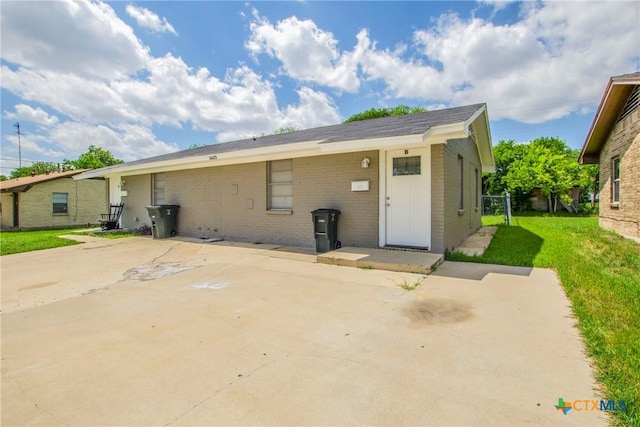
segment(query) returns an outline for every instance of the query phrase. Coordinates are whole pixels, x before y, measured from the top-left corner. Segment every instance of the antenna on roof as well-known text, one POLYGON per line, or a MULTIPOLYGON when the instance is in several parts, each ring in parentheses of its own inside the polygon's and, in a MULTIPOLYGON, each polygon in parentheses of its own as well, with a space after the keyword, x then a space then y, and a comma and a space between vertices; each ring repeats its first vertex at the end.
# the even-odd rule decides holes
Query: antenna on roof
POLYGON ((16 129, 15 133, 18 135, 19 162, 19 168, 22 168, 21 151, 21 135, 25 135, 20 131, 20 126, 19 122, 17 122, 13 125, 16 129))

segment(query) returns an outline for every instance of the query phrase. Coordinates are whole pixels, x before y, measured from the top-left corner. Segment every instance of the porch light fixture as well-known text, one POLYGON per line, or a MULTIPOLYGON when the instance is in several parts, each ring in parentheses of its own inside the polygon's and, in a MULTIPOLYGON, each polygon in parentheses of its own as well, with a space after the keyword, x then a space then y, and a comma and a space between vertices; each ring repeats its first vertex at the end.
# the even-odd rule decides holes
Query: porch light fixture
POLYGON ((365 157, 362 161, 361 163, 361 167, 366 169, 367 168, 368 168, 370 163, 370 159, 365 157))

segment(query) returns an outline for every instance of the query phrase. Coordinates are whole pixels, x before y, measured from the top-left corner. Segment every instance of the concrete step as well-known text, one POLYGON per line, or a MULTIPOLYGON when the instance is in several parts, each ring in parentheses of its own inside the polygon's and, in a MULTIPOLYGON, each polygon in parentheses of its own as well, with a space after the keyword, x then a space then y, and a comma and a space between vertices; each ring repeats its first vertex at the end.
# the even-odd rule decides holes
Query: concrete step
POLYGON ((317 262, 320 263, 352 267, 365 268, 402 272, 425 274, 429 274, 437 268, 444 260, 444 255, 440 254, 418 251, 406 251, 386 249, 363 248, 355 247, 345 247, 335 250, 317 255, 317 262))

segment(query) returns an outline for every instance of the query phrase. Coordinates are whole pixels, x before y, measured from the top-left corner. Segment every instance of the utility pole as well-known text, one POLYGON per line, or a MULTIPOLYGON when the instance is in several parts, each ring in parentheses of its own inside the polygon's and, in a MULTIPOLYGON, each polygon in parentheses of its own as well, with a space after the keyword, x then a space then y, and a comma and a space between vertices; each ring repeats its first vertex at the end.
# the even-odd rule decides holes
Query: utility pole
POLYGON ((17 122, 13 125, 16 129, 15 133, 18 135, 18 139, 19 159, 19 168, 22 168, 21 153, 21 135, 23 135, 20 130, 20 126, 19 122, 17 122))

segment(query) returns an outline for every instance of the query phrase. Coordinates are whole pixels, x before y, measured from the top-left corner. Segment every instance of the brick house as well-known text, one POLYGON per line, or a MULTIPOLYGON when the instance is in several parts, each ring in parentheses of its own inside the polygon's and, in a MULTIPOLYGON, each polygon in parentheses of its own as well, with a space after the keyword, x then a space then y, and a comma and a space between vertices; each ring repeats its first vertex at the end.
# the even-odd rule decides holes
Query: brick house
POLYGON ((59 228, 97 223, 101 213, 107 212, 107 186, 104 179, 91 179, 83 181, 76 181, 72 177, 87 170, 73 170, 62 172, 56 172, 12 179, 0 182, 1 205, 2 206, 0 224, 3 229, 26 229, 59 228))
POLYGON ((341 124, 217 144, 112 166, 83 173, 75 178, 108 177, 111 203, 124 202, 122 221, 124 227, 135 228, 150 221, 145 206, 153 204, 178 204, 178 235, 204 238, 219 237, 231 240, 285 244, 311 247, 315 244, 310 212, 318 208, 339 208, 338 237, 343 246, 379 247, 392 246, 425 248, 437 253, 456 246, 481 225, 481 173, 494 170, 489 122, 485 104, 341 124))
POLYGON ((640 239, 640 72, 610 78, 597 111, 579 158, 580 164, 600 164, 600 195, 599 218, 600 226, 631 238, 640 239))

